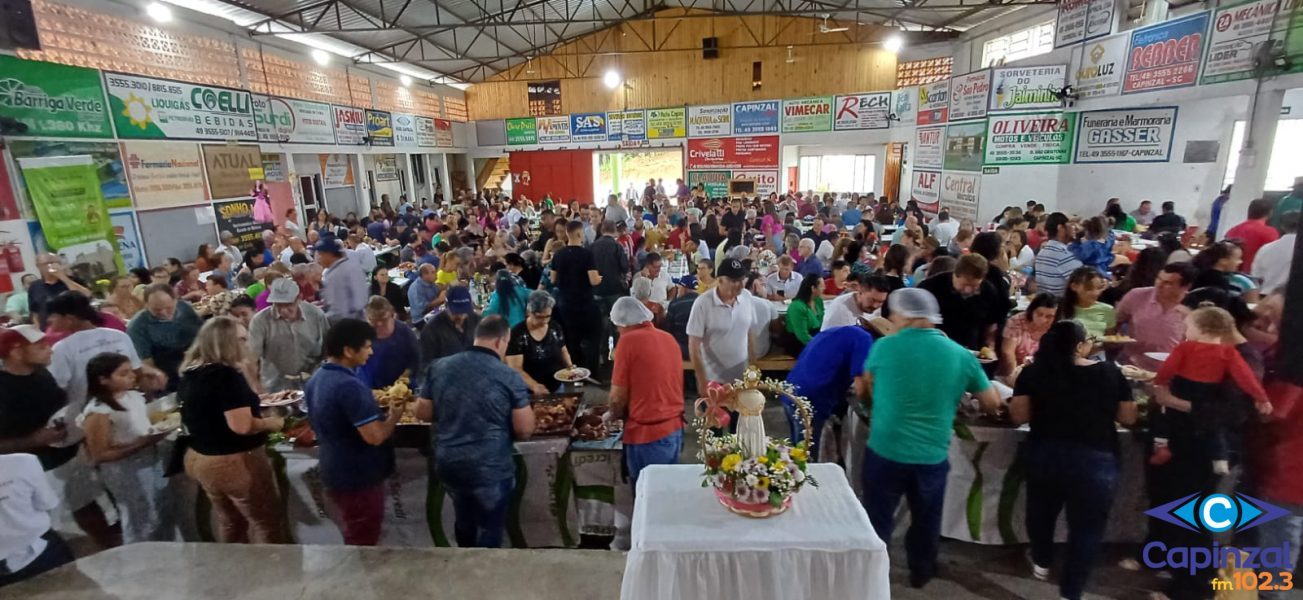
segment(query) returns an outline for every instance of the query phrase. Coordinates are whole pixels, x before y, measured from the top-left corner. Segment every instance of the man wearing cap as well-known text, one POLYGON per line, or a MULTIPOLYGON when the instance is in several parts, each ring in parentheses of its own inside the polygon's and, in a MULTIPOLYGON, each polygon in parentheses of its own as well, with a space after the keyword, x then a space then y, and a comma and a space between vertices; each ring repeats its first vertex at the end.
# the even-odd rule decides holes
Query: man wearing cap
POLYGON ((921 588, 936 575, 941 521, 949 465, 947 460, 955 414, 964 392, 976 396, 984 413, 996 413, 1001 401, 974 355, 935 327, 943 322, 936 299, 927 290, 905 288, 892 292, 888 299, 891 320, 899 331, 873 343, 865 368, 871 414, 868 448, 863 462, 864 506, 878 537, 891 543, 895 513, 903 495, 909 504, 911 524, 906 543, 911 586, 921 588), (920 373, 920 365, 927 365, 926 373, 920 373))
POLYGON ((633 297, 623 297, 615 302, 610 314, 611 321, 618 329, 620 336, 616 346, 609 398, 613 415, 625 419, 624 441, 625 459, 631 486, 635 488, 641 469, 649 465, 677 463, 683 444, 683 373, 678 345, 672 335, 654 327, 652 313, 633 297))
POLYGON ((290 277, 272 281, 267 299, 270 306, 254 316, 249 327, 249 344, 252 354, 259 362, 259 379, 265 393, 297 388, 297 384, 321 362, 324 338, 330 324, 322 309, 299 299, 300 288, 290 277))
POLYGON ((419 338, 420 342, 421 369, 423 373, 430 364, 440 359, 464 351, 474 343, 474 332, 480 321, 481 316, 475 313, 469 290, 464 286, 453 286, 448 289, 445 309, 432 318, 421 331, 419 338))
POLYGON ((697 297, 693 304, 687 326, 690 359, 694 370, 698 391, 703 394, 709 381, 728 383, 740 378, 754 355, 754 342, 750 332, 755 316, 750 299, 742 297, 751 293, 744 291, 746 271, 740 260, 726 259, 721 262, 715 287, 697 297))
POLYGON ((316 244, 316 260, 324 269, 322 276, 322 287, 318 295, 323 302, 324 311, 331 322, 336 322, 344 318, 361 319, 369 294, 368 277, 361 267, 359 262, 346 255, 344 245, 334 236, 326 236, 316 244))
POLYGON ((231 258, 232 264, 239 265, 243 263, 243 255, 237 246, 237 237, 231 231, 221 231, 219 237, 220 243, 214 251, 223 253, 231 258))

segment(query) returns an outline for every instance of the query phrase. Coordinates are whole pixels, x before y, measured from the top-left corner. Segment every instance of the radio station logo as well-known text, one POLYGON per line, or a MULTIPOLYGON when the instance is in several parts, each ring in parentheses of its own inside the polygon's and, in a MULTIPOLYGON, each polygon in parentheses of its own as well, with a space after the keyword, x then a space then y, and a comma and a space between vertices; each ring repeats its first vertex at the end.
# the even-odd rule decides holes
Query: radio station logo
MULTIPOLYGON (((1232 579, 1212 579, 1213 590, 1226 591, 1237 589, 1288 590, 1293 588, 1293 573, 1295 566, 1290 559, 1290 545, 1288 541, 1276 546, 1223 546, 1215 541, 1207 546, 1169 546, 1161 540, 1148 542, 1142 549, 1143 562, 1150 568, 1187 570, 1193 576, 1201 569, 1257 570, 1250 588, 1249 582, 1232 579)), ((1145 514, 1160 521, 1200 534, 1222 534, 1246 531, 1290 515, 1290 511, 1248 495, 1236 493, 1195 493, 1149 509, 1145 514)))

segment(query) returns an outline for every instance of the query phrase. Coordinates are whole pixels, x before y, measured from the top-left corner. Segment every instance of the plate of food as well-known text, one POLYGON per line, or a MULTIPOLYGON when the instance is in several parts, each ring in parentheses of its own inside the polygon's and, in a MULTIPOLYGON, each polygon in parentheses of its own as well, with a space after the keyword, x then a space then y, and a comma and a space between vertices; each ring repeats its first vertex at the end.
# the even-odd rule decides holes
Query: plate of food
POLYGON ((1161 352, 1147 352, 1143 354, 1146 357, 1159 362, 1165 362, 1169 357, 1171 353, 1161 352))
POLYGON ((182 424, 181 416, 179 412, 174 412, 168 414, 163 418, 151 425, 149 432, 154 435, 170 433, 181 428, 182 424))
POLYGON ((574 383, 588 378, 591 374, 591 370, 581 367, 570 367, 558 371, 554 373, 554 377, 557 381, 565 383, 574 383))
POLYGON ((1120 369, 1125 378, 1132 381, 1147 382, 1153 380, 1156 375, 1154 372, 1131 365, 1122 365, 1120 369))
POLYGON ((277 407, 291 405, 303 399, 303 392, 296 390, 285 390, 280 392, 270 393, 260 395, 261 403, 261 407, 277 407))
POLYGON ((982 364, 989 364, 997 361, 998 358, 993 348, 988 347, 984 347, 979 351, 970 351, 978 360, 982 364))
POLYGON ((1097 337, 1096 340, 1101 343, 1107 345, 1122 345, 1136 343, 1136 339, 1126 335, 1114 334, 1116 335, 1106 335, 1097 337))

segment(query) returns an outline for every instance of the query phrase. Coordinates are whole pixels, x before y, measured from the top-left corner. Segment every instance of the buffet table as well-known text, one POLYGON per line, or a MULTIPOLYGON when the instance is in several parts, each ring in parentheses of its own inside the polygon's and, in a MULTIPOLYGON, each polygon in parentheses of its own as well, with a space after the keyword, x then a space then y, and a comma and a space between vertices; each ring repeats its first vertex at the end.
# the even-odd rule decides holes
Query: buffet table
POLYGON ((658 600, 666 598, 744 598, 752 600, 807 598, 890 598, 887 547, 877 536, 838 465, 812 462, 809 473, 819 482, 819 487, 807 486, 797 494, 788 512, 765 519, 753 519, 733 514, 720 505, 710 488, 701 487, 701 465, 667 465, 646 467, 639 478, 634 516, 632 547, 627 558, 621 593, 622 600, 658 600))

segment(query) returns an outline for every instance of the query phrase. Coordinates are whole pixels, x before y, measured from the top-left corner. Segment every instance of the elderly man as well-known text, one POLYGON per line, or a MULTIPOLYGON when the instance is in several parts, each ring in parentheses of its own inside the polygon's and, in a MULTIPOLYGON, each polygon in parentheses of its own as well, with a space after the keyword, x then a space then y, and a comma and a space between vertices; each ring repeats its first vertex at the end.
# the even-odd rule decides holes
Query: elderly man
POLYGON ((860 274, 853 277, 856 289, 840 295, 827 303, 821 331, 849 325, 863 325, 873 318, 887 300, 892 287, 891 282, 883 276, 860 274))
POLYGON ((1045 221, 1045 230, 1048 238, 1039 248, 1034 263, 1034 275, 1037 291, 1062 296, 1067 286, 1067 282, 1072 272, 1084 265, 1067 246, 1073 237, 1073 229, 1066 215, 1060 212, 1049 214, 1045 221))
POLYGON ((421 368, 422 372, 434 362, 445 357, 464 351, 473 344, 475 331, 481 316, 475 313, 468 289, 463 286, 455 286, 448 289, 446 308, 431 319, 421 331, 419 338, 420 346, 421 368))
POLYGON ((225 254, 231 258, 233 264, 238 265, 244 262, 243 254, 236 245, 238 240, 234 233, 227 231, 221 231, 219 235, 220 244, 215 248, 215 252, 220 252, 225 254))
POLYGON ((203 322, 189 303, 176 298, 174 289, 166 284, 150 284, 144 291, 145 310, 136 314, 128 324, 127 331, 140 358, 147 363, 163 371, 168 377, 168 389, 173 392, 179 379, 179 367, 187 351, 195 339, 203 322))
POLYGON ((418 276, 410 285, 408 289, 408 296, 411 321, 419 327, 435 310, 442 306, 446 300, 446 290, 437 284, 438 269, 430 264, 421 264, 418 270, 418 276))
POLYGON ((888 301, 892 321, 900 330, 874 343, 865 366, 865 385, 870 391, 870 432, 863 465, 864 506, 878 537, 889 542, 893 539, 894 516, 903 495, 909 504, 911 522, 906 545, 911 587, 921 588, 936 575, 942 512, 949 464, 947 459, 956 411, 965 391, 976 396, 984 412, 995 413, 1001 402, 976 357, 934 327, 943 321, 936 301, 927 290, 905 288, 892 292, 888 301), (920 365, 927 365, 926 376, 920 376, 920 365))
POLYGON ((327 318, 333 322, 346 318, 361 319, 368 297, 368 276, 362 269, 359 262, 346 255, 346 250, 341 242, 331 235, 319 241, 315 248, 317 261, 324 269, 322 276, 322 288, 319 293, 327 318))
POLYGON ((751 331, 755 316, 751 301, 742 295, 751 295, 744 290, 746 271, 741 262, 735 259, 725 259, 720 266, 716 286, 697 297, 693 303, 686 330, 689 337, 689 354, 695 375, 698 392, 704 393, 709 381, 728 383, 740 378, 748 365, 756 356, 751 331))
POLYGON ((1156 372, 1161 363, 1144 355, 1153 352, 1169 352, 1184 339, 1186 329, 1185 320, 1191 311, 1181 303, 1197 275, 1196 269, 1187 262, 1166 264, 1157 276, 1153 287, 1132 288, 1118 303, 1116 309, 1117 327, 1138 341, 1125 347, 1119 359, 1156 372))
POLYGON ((47 305, 53 298, 66 291, 73 291, 88 297, 92 294, 87 287, 71 275, 59 256, 51 253, 39 254, 36 260, 36 266, 41 278, 27 288, 28 308, 31 319, 42 329, 46 328, 47 305))
POLYGON ((800 260, 796 271, 804 277, 822 277, 824 269, 822 263, 816 254, 816 243, 813 239, 807 238, 802 238, 798 245, 798 255, 800 260))
POLYGON ((358 377, 372 389, 388 387, 406 374, 410 381, 415 381, 418 376, 421 363, 420 347, 416 333, 405 323, 398 320, 395 309, 383 296, 372 296, 368 302, 365 311, 367 321, 375 330, 371 356, 358 371, 358 377))
POLYGON ((635 490, 638 477, 642 469, 649 465, 677 463, 683 446, 683 372, 677 343, 672 335, 653 326, 651 312, 635 299, 627 297, 616 300, 609 317, 621 336, 616 346, 610 393, 610 402, 614 415, 625 418, 624 443, 625 459, 631 485, 635 490))
POLYGON ((961 257, 952 272, 937 274, 921 282, 917 287, 931 293, 940 307, 940 313, 943 319, 938 328, 957 343, 971 350, 980 350, 984 347, 996 350, 996 331, 1006 316, 1007 302, 990 282, 985 280, 988 269, 987 260, 978 254, 968 254, 961 257))
POLYGON ((795 262, 789 255, 785 254, 778 258, 777 270, 769 274, 765 279, 765 285, 769 293, 768 299, 778 301, 794 299, 804 278, 802 274, 794 272, 795 262))
POLYGON ((267 300, 271 306, 255 315, 249 328, 249 344, 252 354, 259 362, 259 381, 265 392, 275 392, 297 388, 297 384, 321 362, 324 338, 330 324, 324 312, 312 304, 299 299, 299 286, 291 279, 277 279, 271 283, 267 300))

